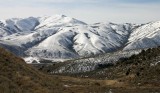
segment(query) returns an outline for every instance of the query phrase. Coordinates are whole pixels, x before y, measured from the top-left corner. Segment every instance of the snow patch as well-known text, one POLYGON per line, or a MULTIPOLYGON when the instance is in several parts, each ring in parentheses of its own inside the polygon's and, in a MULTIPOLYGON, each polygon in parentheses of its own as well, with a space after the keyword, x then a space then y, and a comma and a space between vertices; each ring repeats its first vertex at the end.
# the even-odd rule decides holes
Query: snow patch
POLYGON ((41 63, 39 62, 40 60, 40 59, 36 57, 26 57, 24 58, 23 58, 27 64, 38 63, 41 63))

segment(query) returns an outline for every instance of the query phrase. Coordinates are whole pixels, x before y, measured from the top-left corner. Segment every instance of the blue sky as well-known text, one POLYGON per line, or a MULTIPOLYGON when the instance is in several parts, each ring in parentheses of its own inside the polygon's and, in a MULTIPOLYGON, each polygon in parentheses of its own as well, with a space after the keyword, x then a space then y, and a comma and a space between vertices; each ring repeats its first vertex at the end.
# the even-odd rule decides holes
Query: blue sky
POLYGON ((160 20, 160 11, 159 13, 160 7, 160 0, 0 0, 0 19, 3 19, 15 17, 22 17, 37 16, 52 15, 59 14, 63 14, 67 16, 79 19, 88 23, 103 22, 109 21, 119 23, 129 22, 136 23, 143 23, 151 21, 155 21, 160 20))

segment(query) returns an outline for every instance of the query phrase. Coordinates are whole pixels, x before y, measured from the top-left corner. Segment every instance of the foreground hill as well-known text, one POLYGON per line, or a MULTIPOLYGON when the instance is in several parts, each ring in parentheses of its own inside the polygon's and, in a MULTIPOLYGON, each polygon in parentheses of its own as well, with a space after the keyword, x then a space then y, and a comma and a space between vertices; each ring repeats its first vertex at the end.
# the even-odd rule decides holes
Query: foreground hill
MULTIPOLYGON (((126 72, 121 71, 121 67, 118 67, 117 70, 113 68, 109 69, 110 74, 109 72, 108 74, 108 70, 101 70, 102 71, 107 71, 107 73, 102 75, 94 74, 96 73, 91 72, 87 74, 90 78, 91 75, 96 75, 96 78, 100 78, 98 77, 101 76, 104 78, 108 77, 109 74, 111 76, 107 79, 99 80, 101 79, 93 79, 87 78, 87 79, 67 77, 68 76, 59 76, 51 75, 44 74, 36 70, 32 67, 26 64, 25 63, 21 58, 17 57, 3 49, 0 48, 0 93, 107 93, 105 92, 110 93, 110 92, 117 93, 148 93, 159 92, 159 82, 157 81, 159 77, 158 75, 159 73, 158 67, 152 68, 154 69, 151 74, 151 76, 145 75, 146 77, 145 79, 141 78, 142 79, 133 79, 134 77, 134 72, 129 72, 127 75, 129 76, 126 76, 126 72), (134 82, 138 82, 136 83, 130 83, 130 80, 134 82), (140 81, 149 81, 146 83, 144 83, 140 81), (138 86, 134 85, 138 83, 138 86), (119 73, 123 72, 122 73, 122 74, 119 73), (125 79, 124 77, 125 74, 125 79)), ((140 72, 139 77, 143 76, 140 72)), ((144 71, 146 71, 146 68, 144 68, 144 71)), ((85 73, 82 75, 81 76, 85 75, 85 73)), ((154 63, 153 66, 155 65, 154 63)))
MULTIPOLYGON (((3 49, 0 48, 0 92, 3 93, 51 93, 50 91, 54 91, 52 93, 55 91, 56 93, 57 89, 62 85, 57 82, 58 80, 59 79, 54 80, 50 78, 50 77, 43 74, 31 67, 26 64, 25 63, 22 58, 17 57, 12 54, 8 52, 3 49)), ((61 90, 60 88, 59 90, 61 90)))
MULTIPOLYGON (((89 79, 75 78, 63 76, 56 76, 54 75, 50 76, 46 74, 44 74, 36 70, 32 67, 26 64, 21 58, 17 57, 3 49, 0 48, 0 93, 102 93, 109 92, 111 87, 108 86, 106 82, 101 80, 89 79)), ((116 91, 118 90, 113 90, 116 91)))

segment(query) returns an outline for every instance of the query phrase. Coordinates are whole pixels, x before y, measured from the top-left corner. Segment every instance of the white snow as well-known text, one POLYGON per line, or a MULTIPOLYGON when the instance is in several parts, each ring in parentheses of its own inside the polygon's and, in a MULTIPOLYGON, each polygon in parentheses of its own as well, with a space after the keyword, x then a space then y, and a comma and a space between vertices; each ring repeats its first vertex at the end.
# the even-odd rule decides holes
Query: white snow
POLYGON ((38 29, 44 29, 52 27, 57 27, 68 26, 72 26, 80 24, 86 25, 87 24, 83 22, 75 19, 73 18, 68 17, 64 15, 57 15, 53 16, 47 16, 41 17, 39 18, 40 24, 35 28, 38 29))
POLYGON ((57 15, 53 16, 36 17, 22 18, 14 18, 0 21, 0 45, 2 45, 7 48, 7 49, 12 50, 16 49, 17 47, 21 49, 22 47, 23 51, 22 52, 29 56, 41 58, 54 59, 65 59, 76 58, 82 56, 96 55, 97 54, 111 52, 119 50, 123 50, 138 49, 144 48, 155 47, 160 45, 160 21, 148 23, 143 25, 131 24, 129 23, 119 24, 108 22, 104 22, 92 24, 89 25, 84 22, 78 20, 73 18, 68 17, 64 15, 57 15), (12 46, 11 48, 5 46, 12 46))
POLYGON ((24 59, 26 63, 30 64, 34 62, 39 63, 41 62, 39 62, 40 60, 40 59, 36 57, 24 57, 26 58, 22 58, 24 59))
POLYGON ((134 30, 133 29, 133 33, 131 33, 130 38, 128 40, 128 44, 124 49, 124 50, 137 49, 147 48, 159 46, 160 44, 160 21, 156 21, 158 22, 152 22, 144 25, 134 30))

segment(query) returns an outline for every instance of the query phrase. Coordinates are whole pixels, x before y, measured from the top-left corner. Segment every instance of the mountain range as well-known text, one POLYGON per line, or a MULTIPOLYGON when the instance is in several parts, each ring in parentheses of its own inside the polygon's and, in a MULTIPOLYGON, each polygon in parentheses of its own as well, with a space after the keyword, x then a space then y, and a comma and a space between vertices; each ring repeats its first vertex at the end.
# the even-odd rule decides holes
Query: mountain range
POLYGON ((13 18, 4 20, 0 20, 0 46, 5 48, 17 55, 23 57, 33 57, 47 59, 66 59, 82 57, 117 51, 121 50, 123 51, 137 49, 142 49, 147 48, 156 47, 160 45, 160 21, 145 23, 147 24, 136 24, 128 23, 118 24, 110 22, 101 22, 92 24, 88 24, 77 19, 68 17, 64 15, 56 15, 54 16, 33 17, 23 18, 13 18))

